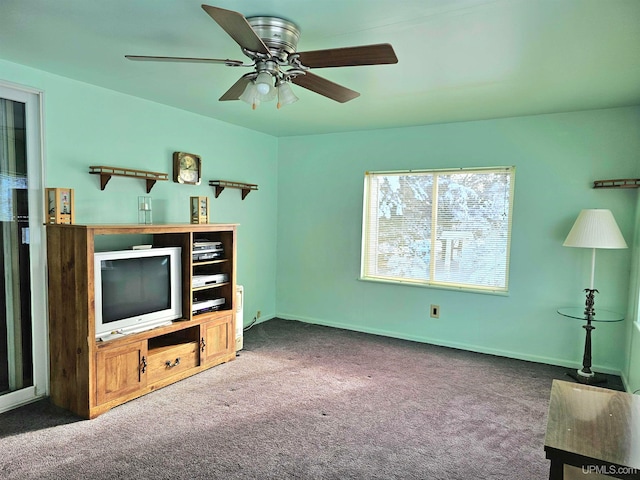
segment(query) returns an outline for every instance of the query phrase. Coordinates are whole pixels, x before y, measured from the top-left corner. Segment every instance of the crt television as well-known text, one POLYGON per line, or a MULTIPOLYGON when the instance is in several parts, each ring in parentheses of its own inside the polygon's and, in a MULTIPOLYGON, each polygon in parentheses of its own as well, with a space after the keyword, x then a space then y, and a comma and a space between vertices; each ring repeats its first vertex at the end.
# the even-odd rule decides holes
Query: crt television
POLYGON ((97 338, 115 334, 127 334, 146 330, 165 324, 170 324, 172 320, 182 318, 181 247, 163 247, 143 250, 127 250, 100 252, 94 253, 95 317, 95 333, 97 338))

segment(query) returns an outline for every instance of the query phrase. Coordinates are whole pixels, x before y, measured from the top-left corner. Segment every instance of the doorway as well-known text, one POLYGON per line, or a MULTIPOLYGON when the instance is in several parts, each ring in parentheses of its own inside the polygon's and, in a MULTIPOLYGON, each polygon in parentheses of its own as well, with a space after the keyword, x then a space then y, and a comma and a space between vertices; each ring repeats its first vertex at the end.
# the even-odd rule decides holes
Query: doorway
POLYGON ((37 399, 48 393, 45 271, 43 195, 43 167, 41 137, 41 92, 0 84, 0 245, 2 249, 0 260, 0 366, 0 412, 10 409, 37 399))

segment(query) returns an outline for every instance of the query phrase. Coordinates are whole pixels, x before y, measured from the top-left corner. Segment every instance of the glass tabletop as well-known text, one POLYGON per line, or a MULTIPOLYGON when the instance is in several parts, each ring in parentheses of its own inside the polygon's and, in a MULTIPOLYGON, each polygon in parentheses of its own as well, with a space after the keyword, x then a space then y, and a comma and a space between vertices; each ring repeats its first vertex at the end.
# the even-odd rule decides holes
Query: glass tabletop
MULTIPOLYGON (((621 321, 625 318, 622 314, 604 309, 595 308, 595 313, 591 321, 608 322, 614 322, 621 321)), ((584 312, 585 307, 568 307, 564 308, 560 308, 556 311, 561 315, 568 317, 582 320, 586 320, 586 316, 584 312)))

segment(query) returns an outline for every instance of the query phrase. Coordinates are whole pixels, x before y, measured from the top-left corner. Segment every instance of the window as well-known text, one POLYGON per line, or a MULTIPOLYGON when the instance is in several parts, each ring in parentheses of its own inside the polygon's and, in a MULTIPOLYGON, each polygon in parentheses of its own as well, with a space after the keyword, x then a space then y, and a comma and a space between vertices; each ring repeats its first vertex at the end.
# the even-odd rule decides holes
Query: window
POLYGON ((507 292, 512 205, 515 167, 496 167, 492 168, 408 171, 394 172, 366 172, 365 178, 361 275, 362 279, 454 288, 490 292, 507 292))

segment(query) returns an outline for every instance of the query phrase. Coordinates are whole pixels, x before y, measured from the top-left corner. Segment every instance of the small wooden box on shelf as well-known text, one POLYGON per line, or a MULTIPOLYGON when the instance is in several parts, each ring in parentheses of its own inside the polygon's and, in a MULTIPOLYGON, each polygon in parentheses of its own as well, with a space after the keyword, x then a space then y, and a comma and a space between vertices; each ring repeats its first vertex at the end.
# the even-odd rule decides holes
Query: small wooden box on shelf
POLYGON ((73 189, 67 188, 46 188, 45 193, 45 201, 46 223, 51 224, 73 224, 75 219, 74 216, 74 193, 73 189))

